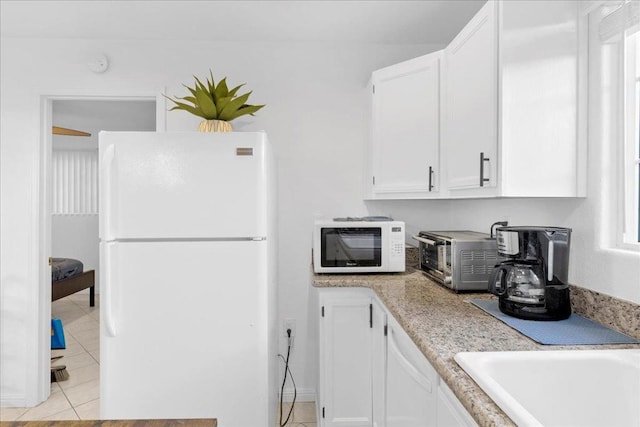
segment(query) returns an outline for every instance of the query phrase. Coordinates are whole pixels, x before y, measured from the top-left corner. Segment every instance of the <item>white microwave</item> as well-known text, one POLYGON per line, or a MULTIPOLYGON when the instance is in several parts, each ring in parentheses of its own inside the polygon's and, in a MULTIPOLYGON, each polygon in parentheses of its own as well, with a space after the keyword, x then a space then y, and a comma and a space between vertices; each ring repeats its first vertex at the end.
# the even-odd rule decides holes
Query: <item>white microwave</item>
POLYGON ((313 243, 313 264, 315 273, 360 273, 383 272, 405 272, 405 223, 400 221, 316 221, 314 230, 313 243))

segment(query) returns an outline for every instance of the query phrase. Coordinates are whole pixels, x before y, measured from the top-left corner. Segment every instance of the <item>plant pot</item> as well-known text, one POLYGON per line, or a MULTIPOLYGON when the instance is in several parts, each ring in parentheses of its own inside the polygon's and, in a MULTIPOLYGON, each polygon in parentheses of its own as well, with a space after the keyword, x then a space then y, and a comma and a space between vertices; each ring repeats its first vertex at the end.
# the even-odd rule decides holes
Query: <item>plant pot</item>
POLYGON ((200 132, 232 132, 233 130, 230 122, 219 120, 204 120, 200 123, 198 128, 200 132))

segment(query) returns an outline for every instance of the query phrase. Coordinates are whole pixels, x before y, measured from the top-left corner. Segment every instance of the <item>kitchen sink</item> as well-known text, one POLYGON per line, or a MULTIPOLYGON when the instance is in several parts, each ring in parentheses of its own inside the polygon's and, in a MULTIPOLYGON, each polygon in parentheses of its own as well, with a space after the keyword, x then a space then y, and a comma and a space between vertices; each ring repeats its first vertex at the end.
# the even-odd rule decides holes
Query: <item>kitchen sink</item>
POLYGON ((497 352, 465 352, 456 354, 455 360, 518 426, 640 426, 640 349, 626 350, 584 350, 497 352))

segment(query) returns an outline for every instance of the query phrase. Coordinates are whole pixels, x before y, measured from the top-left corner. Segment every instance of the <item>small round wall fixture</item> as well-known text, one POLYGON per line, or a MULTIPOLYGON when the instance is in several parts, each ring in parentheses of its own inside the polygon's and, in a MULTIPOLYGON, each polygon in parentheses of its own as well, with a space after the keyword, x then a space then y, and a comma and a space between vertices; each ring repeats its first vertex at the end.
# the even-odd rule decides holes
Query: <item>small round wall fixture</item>
POLYGON ((93 57, 87 64, 89 69, 90 70, 95 73, 101 73, 105 72, 108 68, 109 64, 108 59, 105 54, 101 54, 93 57))

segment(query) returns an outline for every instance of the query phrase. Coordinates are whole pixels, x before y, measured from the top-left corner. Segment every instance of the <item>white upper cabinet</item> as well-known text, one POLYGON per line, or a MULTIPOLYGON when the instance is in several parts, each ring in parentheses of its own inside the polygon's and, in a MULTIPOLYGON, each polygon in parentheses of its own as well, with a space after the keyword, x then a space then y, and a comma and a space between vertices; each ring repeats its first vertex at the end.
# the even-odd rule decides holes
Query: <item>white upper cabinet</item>
POLYGON ((586 23, 578 11, 579 2, 568 0, 545 1, 539 0, 507 1, 489 0, 445 49, 376 71, 372 75, 372 117, 371 136, 366 153, 364 185, 366 199, 456 198, 475 197, 584 197, 586 193, 586 23))
POLYGON ((491 188, 496 186, 497 142, 497 65, 498 44, 496 28, 497 10, 495 3, 489 0, 445 50, 446 66, 444 136, 448 177, 447 182, 450 190, 486 187, 491 188))
POLYGON ((585 47, 578 18, 578 1, 495 1, 489 0, 445 50, 445 71, 443 139, 448 175, 447 184, 451 197, 579 197, 585 194, 585 130, 583 90, 585 86, 583 56, 585 47))
POLYGON ((586 64, 580 64, 586 57, 586 39, 579 34, 585 30, 578 19, 578 1, 533 1, 515 2, 505 1, 500 3, 500 70, 501 90, 499 94, 500 115, 501 179, 501 196, 585 196, 586 140, 586 119, 581 116, 585 111, 586 64))
POLYGON ((419 198, 439 197, 441 171, 440 162, 440 136, 441 128, 440 107, 441 67, 443 52, 439 51, 375 71, 372 75, 372 130, 369 158, 372 165, 368 175, 369 198, 378 199, 419 198))

